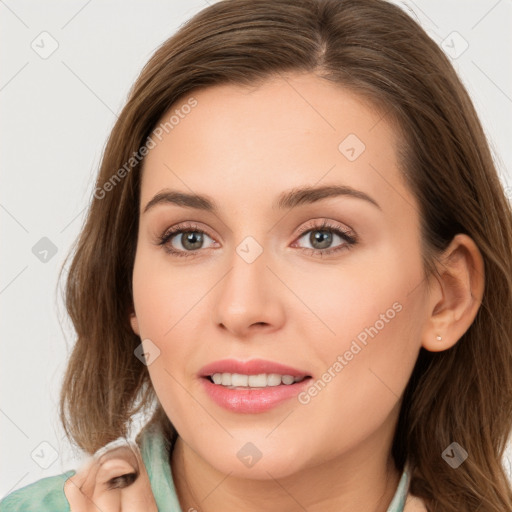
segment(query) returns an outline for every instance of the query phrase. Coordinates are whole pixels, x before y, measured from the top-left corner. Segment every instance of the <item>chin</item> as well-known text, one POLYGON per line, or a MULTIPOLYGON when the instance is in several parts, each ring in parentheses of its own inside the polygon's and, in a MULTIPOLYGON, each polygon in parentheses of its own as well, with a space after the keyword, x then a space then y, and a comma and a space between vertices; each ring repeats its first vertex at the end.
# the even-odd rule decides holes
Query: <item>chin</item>
MULTIPOLYGON (((270 480, 274 478, 284 478, 297 472, 301 467, 299 454, 295 444, 288 449, 280 443, 276 444, 263 437, 257 438, 255 435, 253 442, 244 437, 243 441, 234 439, 225 444, 219 443, 213 452, 210 446, 205 446, 205 451, 196 450, 200 456, 221 473, 228 474, 232 477, 259 480, 270 480)), ((302 451, 300 455, 305 456, 302 451)))

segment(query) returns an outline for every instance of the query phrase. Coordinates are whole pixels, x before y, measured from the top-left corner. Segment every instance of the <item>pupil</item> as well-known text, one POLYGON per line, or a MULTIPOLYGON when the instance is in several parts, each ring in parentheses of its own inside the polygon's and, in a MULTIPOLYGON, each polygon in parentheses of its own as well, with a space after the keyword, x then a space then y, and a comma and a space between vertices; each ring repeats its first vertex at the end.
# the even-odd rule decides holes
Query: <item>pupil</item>
POLYGON ((311 242, 313 246, 317 242, 321 243, 319 248, 325 248, 329 246, 331 242, 332 237, 332 233, 325 231, 317 231, 312 233, 311 238, 311 242))
POLYGON ((202 241, 202 235, 201 233, 193 232, 188 232, 185 237, 185 241, 183 244, 184 247, 191 249, 197 249, 196 245, 201 245, 202 241))

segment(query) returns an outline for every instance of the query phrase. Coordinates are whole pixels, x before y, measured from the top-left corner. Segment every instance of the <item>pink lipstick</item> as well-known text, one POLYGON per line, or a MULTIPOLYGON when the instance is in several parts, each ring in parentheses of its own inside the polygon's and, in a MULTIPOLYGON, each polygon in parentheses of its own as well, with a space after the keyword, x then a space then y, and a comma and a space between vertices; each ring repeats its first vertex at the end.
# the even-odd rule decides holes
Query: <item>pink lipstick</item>
POLYGON ((257 413, 264 412, 295 396, 308 386, 312 377, 305 371, 267 360, 255 359, 248 361, 239 361, 232 359, 226 359, 211 363, 200 369, 198 376, 201 380, 203 388, 210 399, 218 405, 233 412, 244 413, 257 413))

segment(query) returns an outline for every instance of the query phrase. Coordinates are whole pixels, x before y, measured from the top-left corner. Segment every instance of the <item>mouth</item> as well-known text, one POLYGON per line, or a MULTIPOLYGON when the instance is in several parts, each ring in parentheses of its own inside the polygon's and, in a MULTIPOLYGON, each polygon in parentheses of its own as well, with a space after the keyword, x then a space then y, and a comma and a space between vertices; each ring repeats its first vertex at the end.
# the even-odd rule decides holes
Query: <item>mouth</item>
POLYGON ((309 385, 309 381, 313 378, 310 373, 279 363, 260 359, 241 361, 231 359, 218 361, 208 364, 200 370, 198 376, 203 384, 203 390, 210 399, 219 406, 232 412, 248 414, 262 413, 287 402, 304 390, 309 385))
POLYGON ((213 362, 206 365, 198 372, 198 377, 203 377, 210 378, 213 383, 223 385, 231 385, 245 387, 260 387, 280 385, 281 383, 290 384, 303 378, 312 376, 307 371, 303 371, 296 368, 269 360, 259 359, 252 359, 247 361, 243 361, 232 359, 225 359, 213 362))
POLYGON ((258 389, 281 386, 289 386, 313 378, 309 375, 295 376, 286 374, 284 375, 273 373, 265 373, 253 375, 223 372, 223 373, 218 372, 202 377, 213 384, 222 386, 228 389, 258 389))

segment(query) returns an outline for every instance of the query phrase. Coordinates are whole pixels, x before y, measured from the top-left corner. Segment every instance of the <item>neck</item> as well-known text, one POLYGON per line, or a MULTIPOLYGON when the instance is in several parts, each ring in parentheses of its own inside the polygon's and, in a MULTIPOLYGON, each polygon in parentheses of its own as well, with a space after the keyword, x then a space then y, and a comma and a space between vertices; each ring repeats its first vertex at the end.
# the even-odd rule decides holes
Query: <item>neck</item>
POLYGON ((241 478, 222 473, 203 459, 184 442, 182 438, 178 437, 171 455, 171 469, 179 501, 183 511, 217 512, 276 510, 283 512, 295 512, 302 509, 311 512, 359 512, 363 510, 370 512, 386 512, 397 488, 401 475, 395 466, 388 449, 383 448, 382 437, 374 436, 378 442, 369 440, 361 447, 312 467, 305 467, 290 475, 277 479, 270 477, 264 480, 241 478))

